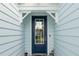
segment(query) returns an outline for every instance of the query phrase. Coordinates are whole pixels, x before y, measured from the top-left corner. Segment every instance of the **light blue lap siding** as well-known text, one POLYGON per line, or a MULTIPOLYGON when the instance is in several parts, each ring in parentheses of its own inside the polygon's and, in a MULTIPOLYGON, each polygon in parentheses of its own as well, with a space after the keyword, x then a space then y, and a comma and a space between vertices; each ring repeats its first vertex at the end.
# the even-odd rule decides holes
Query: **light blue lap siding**
POLYGON ((0 56, 2 56, 6 55, 4 56, 11 55, 9 56, 14 55, 12 56, 19 55, 24 55, 24 38, 22 36, 22 30, 20 22, 19 24, 20 18, 19 12, 16 6, 14 5, 16 4, 6 3, 0 3, 0 56))
POLYGON ((79 4, 75 4, 69 3, 71 4, 67 4, 63 3, 65 4, 60 4, 60 6, 58 12, 59 19, 57 20, 59 20, 59 24, 56 24, 55 27, 55 55, 63 55, 61 56, 66 55, 72 56, 70 55, 76 55, 77 56, 78 55, 79 57, 79 4))

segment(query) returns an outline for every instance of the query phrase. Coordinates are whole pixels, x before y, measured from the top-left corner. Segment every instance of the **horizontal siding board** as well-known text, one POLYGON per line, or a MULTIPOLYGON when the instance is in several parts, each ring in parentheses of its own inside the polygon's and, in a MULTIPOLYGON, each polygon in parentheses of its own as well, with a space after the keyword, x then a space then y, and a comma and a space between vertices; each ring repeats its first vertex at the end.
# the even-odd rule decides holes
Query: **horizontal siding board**
POLYGON ((70 9, 73 4, 65 4, 65 5, 62 11, 59 15, 59 17, 64 16, 62 14, 66 13, 68 9, 70 9))
POLYGON ((0 46, 3 45, 11 43, 22 40, 23 39, 18 39, 16 40, 15 40, 3 43, 0 43, 0 46))
POLYGON ((63 3, 61 4, 60 5, 58 10, 57 10, 59 14, 61 13, 64 8, 67 4, 66 2, 65 4, 63 3), (62 6, 61 7, 61 5, 62 5, 62 6))
MULTIPOLYGON (((0 4, 0 12, 13 19, 18 22, 19 21, 17 16, 13 14, 10 10, 6 8, 4 4, 0 4)), ((7 4, 5 5, 9 7, 7 4)))
POLYGON ((77 19, 75 19, 68 23, 59 27, 59 29, 61 29, 65 28, 66 29, 67 28, 78 27, 79 25, 78 26, 79 22, 78 23, 79 19, 78 17, 77 19), (74 26, 71 26, 72 25, 74 26))
POLYGON ((5 22, 0 20, 0 27, 9 28, 14 29, 18 29, 19 30, 20 29, 21 31, 21 27, 15 26, 17 25, 13 25, 9 23, 7 23, 5 22), (5 24, 5 25, 4 26, 4 24, 5 24))
POLYGON ((0 17, 1 15, 0 19, 2 20, 6 20, 5 21, 13 23, 17 25, 19 24, 19 23, 15 21, 15 20, 10 17, 9 17, 4 14, 0 12, 0 17))
POLYGON ((59 48, 62 46, 58 45, 58 44, 59 43, 55 43, 57 44, 55 47, 56 47, 55 52, 55 56, 60 56, 58 55, 62 56, 66 55, 67 57, 68 53, 63 50, 65 49, 59 48))
POLYGON ((71 45, 70 43, 63 41, 62 40, 62 44, 60 40, 58 40, 58 44, 63 48, 64 48, 64 49, 67 53, 68 51, 70 55, 71 54, 72 56, 72 54, 78 56, 79 54, 78 55, 79 47, 71 45), (68 48, 68 46, 69 46, 69 47, 68 48), (72 48, 74 49, 71 49, 72 48))
POLYGON ((72 48, 65 45, 61 45, 64 43, 60 43, 58 40, 56 44, 58 45, 57 48, 58 46, 58 50, 60 50, 61 53, 62 51, 64 52, 59 54, 62 54, 62 56, 67 56, 71 55, 72 56, 76 56, 74 55, 78 56, 79 55, 72 50, 70 49, 72 48), (61 48, 60 49, 60 47, 61 47, 61 48))
POLYGON ((16 53, 16 56, 19 56, 17 55, 22 54, 23 50, 23 48, 22 48, 17 51, 20 51, 16 53))
POLYGON ((13 9, 19 14, 18 12, 19 10, 15 5, 14 3, 9 3, 12 8, 13 9))
MULTIPOLYGON (((70 4, 65 4, 64 9, 62 9, 58 11, 59 13, 58 12, 59 18, 59 24, 56 24, 55 27, 55 44, 56 48, 55 46, 56 51, 55 49, 55 55, 61 55, 64 56, 62 55, 70 56, 74 55, 75 57, 75 55, 78 56, 79 56, 79 52, 78 54, 79 48, 79 4, 75 3, 77 4, 73 3, 71 6, 71 2, 70 4), (70 8, 67 8, 67 6, 70 6, 70 8)), ((62 3, 60 8, 64 8, 63 7, 62 3)))
POLYGON ((19 10, 16 11, 11 5, 10 3, 8 4, 7 4, 9 7, 6 6, 6 4, 4 4, 6 8, 12 12, 12 13, 18 17, 19 17, 19 13, 18 12, 19 10))
MULTIPOLYGON (((21 44, 17 46, 4 52, 5 53, 1 53, 5 56, 9 55, 8 56, 13 52, 13 51, 18 49, 19 50, 18 48, 22 48, 22 45, 21 44), (7 54, 8 53, 10 54, 7 54)), ((16 53, 15 51, 14 54, 16 53)))
POLYGON ((22 30, 14 29, 7 28, 1 27, 0 28, 1 29, 6 30, 17 31, 22 32, 22 30))
POLYGON ((59 26, 66 25, 66 24, 76 20, 79 19, 79 14, 78 15, 79 11, 77 11, 70 16, 69 16, 63 20, 59 26), (73 17, 73 16, 76 16, 76 17, 73 17), (68 20, 64 21, 66 19, 68 20), (72 17, 73 17, 73 18, 72 17))
MULTIPOLYGON (((79 42, 74 42, 74 40, 68 39, 70 40, 66 39, 68 40, 60 39, 55 39, 61 42, 66 44, 71 45, 75 48, 75 47, 79 49, 79 43, 78 45, 79 42), (72 44, 72 42, 73 42, 73 43, 72 44)), ((75 40, 78 40, 79 41, 78 39, 75 40)))
POLYGON ((18 50, 23 48, 24 44, 20 45, 22 46, 15 48, 17 49, 13 49, 13 51, 8 55, 11 56, 16 55, 16 53, 18 50))
POLYGON ((23 39, 25 39, 21 36, 23 36, 22 29, 20 23, 21 18, 20 15, 18 8, 16 7, 14 3, 10 4, 12 3, 0 3, 0 56, 2 56, 6 55, 4 56, 11 55, 9 56, 14 55, 15 57, 17 51, 19 53, 16 55, 24 55, 24 43, 23 39))
POLYGON ((0 29, 0 34, 3 35, 15 35, 18 34, 16 35, 22 34, 22 33, 18 31, 14 31, 10 30, 0 29))
POLYGON ((1 3, 1 4, 4 8, 2 9, 7 9, 5 10, 9 12, 9 14, 10 14, 14 17, 16 18, 20 16, 16 14, 15 11, 14 12, 9 4, 5 4, 1 3))
POLYGON ((71 35, 78 36, 79 34, 77 31, 79 31, 79 27, 78 29, 68 30, 65 31, 65 30, 57 32, 57 33, 61 33, 61 35, 71 35))
MULTIPOLYGON (((74 11, 77 11, 79 7, 78 6, 78 4, 70 4, 69 6, 71 6, 68 10, 66 10, 66 12, 64 12, 64 14, 62 14, 62 16, 59 17, 60 18, 60 21, 63 17, 64 19, 62 20, 62 23, 65 18, 64 18, 66 15, 68 18, 70 16, 74 13, 74 11), (72 5, 72 6, 71 6, 72 5), (72 10, 71 9, 72 9, 72 10), (67 16, 68 15, 68 16, 67 16)), ((61 22, 60 22, 61 23, 61 22)))
POLYGON ((1 46, 0 47, 0 54, 1 54, 9 50, 10 49, 11 49, 21 44, 23 42, 19 41, 18 41, 8 44, 1 46))
POLYGON ((20 36, 21 37, 17 36, 13 36, 15 37, 11 36, 9 37, 1 37, 0 40, 0 44, 6 43, 12 41, 17 40, 23 38, 20 36))
POLYGON ((71 15, 75 12, 79 10, 79 8, 76 9, 69 13, 61 19, 58 21, 61 22, 61 20, 64 21, 63 19, 65 19, 71 15))

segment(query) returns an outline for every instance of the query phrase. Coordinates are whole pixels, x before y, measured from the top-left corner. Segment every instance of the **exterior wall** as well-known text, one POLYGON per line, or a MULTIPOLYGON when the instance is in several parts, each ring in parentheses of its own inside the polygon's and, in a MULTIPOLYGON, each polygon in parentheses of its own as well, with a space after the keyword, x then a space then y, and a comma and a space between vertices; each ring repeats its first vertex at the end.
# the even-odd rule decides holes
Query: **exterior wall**
POLYGON ((20 21, 21 20, 17 7, 16 8, 15 4, 5 3, 0 3, 0 55, 4 55, 2 56, 6 55, 11 56, 12 55, 16 56, 14 55, 18 56, 19 55, 24 55, 24 41, 22 37, 22 31, 20 21))
POLYGON ((77 55, 75 56, 79 55, 79 51, 78 53, 79 49, 79 4, 75 3, 77 4, 73 4, 69 3, 71 4, 61 4, 57 13, 58 13, 59 21, 59 22, 60 23, 56 24, 55 29, 55 55, 62 55, 60 56, 66 55, 64 56, 71 55, 69 56, 73 55, 77 55))
POLYGON ((55 27, 54 29, 55 25, 55 22, 53 18, 51 16, 47 15, 48 17, 47 22, 48 24, 47 25, 48 29, 47 27, 48 33, 48 53, 51 53, 52 50, 54 50, 54 31, 55 27), (49 36, 50 35, 52 36, 49 36))
POLYGON ((29 14, 26 18, 25 16, 25 20, 24 18, 23 23, 24 32, 25 36, 24 34, 25 42, 25 52, 28 52, 29 55, 31 55, 31 34, 32 36, 31 31, 31 18, 29 14))
POLYGON ((45 16, 43 15, 47 16, 48 20, 47 18, 47 25, 48 29, 47 27, 48 39, 48 55, 51 51, 52 49, 53 51, 54 45, 54 36, 53 38, 54 34, 54 22, 55 24, 54 19, 51 19, 53 18, 46 13, 44 12, 35 12, 37 13, 33 12, 32 13, 28 15, 28 16, 24 18, 23 24, 24 24, 25 38, 25 51, 28 52, 29 55, 31 55, 32 45, 31 47, 32 43, 32 31, 31 33, 32 29, 31 31, 32 27, 31 29, 32 25, 31 27, 32 20, 31 22, 31 16, 36 15, 40 15, 43 16, 41 15, 45 16), (51 36, 52 37, 49 37, 49 33, 51 36))

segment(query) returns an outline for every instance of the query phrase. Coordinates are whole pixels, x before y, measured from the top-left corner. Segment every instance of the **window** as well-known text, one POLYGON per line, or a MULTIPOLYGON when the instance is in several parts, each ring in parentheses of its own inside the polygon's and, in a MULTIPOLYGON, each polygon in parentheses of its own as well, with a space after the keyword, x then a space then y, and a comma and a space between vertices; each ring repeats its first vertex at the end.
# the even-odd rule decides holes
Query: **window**
POLYGON ((35 19, 35 44, 44 44, 44 19, 35 19))

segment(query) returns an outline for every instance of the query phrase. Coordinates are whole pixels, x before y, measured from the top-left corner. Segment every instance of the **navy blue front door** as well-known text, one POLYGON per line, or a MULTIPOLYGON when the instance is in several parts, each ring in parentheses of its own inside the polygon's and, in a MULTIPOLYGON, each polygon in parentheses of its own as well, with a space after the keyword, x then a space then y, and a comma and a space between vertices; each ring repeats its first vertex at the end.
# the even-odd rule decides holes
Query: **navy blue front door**
POLYGON ((47 16, 32 16, 32 53, 47 53, 47 16))

